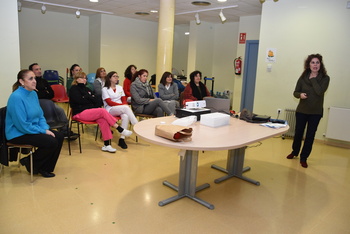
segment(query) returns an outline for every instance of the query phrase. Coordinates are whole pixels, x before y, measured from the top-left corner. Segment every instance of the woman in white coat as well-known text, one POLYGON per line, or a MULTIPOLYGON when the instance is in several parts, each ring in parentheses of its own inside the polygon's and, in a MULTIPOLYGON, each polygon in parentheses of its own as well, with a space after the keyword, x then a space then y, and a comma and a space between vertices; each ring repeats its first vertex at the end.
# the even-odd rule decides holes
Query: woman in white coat
MULTIPOLYGON (((117 72, 112 71, 107 74, 105 81, 105 86, 102 90, 102 97, 105 109, 113 116, 120 116, 122 121, 121 126, 122 128, 127 129, 130 121, 133 126, 138 122, 135 116, 127 103, 126 97, 123 90, 122 86, 118 85, 119 81, 119 77, 117 72)), ((121 148, 126 149, 127 145, 125 142, 125 136, 121 135, 118 144, 121 148)))

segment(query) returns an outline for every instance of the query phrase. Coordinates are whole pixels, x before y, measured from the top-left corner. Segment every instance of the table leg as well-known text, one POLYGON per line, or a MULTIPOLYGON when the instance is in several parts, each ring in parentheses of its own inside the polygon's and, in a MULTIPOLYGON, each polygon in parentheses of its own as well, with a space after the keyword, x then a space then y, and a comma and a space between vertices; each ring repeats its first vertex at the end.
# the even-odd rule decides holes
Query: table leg
POLYGON ((179 181, 179 185, 178 187, 168 181, 164 181, 163 184, 169 187, 178 192, 177 195, 164 200, 159 202, 159 206, 163 206, 182 198, 187 197, 203 205, 210 209, 214 209, 214 205, 211 204, 195 196, 195 193, 203 189, 210 187, 211 186, 207 183, 200 186, 196 187, 196 182, 198 162, 198 151, 186 150, 185 156, 181 157, 180 158, 179 181))
POLYGON ((215 183, 219 183, 230 178, 235 177, 236 177, 254 184, 259 186, 260 182, 249 178, 244 176, 243 177, 243 173, 250 170, 252 168, 248 167, 243 168, 244 162, 245 151, 246 147, 242 147, 242 148, 230 150, 228 152, 226 169, 223 168, 215 165, 212 165, 211 167, 220 171, 221 171, 228 174, 227 175, 220 178, 214 180, 215 183))

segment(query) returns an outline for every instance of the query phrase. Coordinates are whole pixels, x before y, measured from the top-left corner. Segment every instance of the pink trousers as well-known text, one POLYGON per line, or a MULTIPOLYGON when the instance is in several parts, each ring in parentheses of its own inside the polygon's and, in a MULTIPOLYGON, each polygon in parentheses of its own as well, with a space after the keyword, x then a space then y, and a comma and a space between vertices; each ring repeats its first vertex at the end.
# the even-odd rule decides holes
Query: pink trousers
POLYGON ((117 121, 115 117, 114 117, 108 112, 103 108, 94 108, 92 109, 87 109, 76 115, 74 115, 74 119, 85 121, 93 121, 97 122, 100 128, 102 135, 102 137, 104 141, 109 140, 113 138, 110 127, 114 125, 117 121))

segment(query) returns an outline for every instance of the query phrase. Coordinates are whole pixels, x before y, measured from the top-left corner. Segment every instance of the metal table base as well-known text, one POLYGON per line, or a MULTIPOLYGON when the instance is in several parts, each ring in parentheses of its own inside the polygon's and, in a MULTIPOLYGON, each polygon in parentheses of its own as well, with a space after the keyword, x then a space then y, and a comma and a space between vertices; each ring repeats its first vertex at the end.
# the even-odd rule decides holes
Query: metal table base
POLYGON ((249 182, 254 184, 258 186, 260 185, 260 182, 249 178, 244 176, 243 177, 243 173, 250 170, 252 168, 248 167, 243 168, 244 162, 245 151, 246 147, 242 147, 242 148, 230 150, 228 152, 226 169, 223 168, 215 165, 212 165, 211 167, 227 174, 227 175, 214 180, 215 183, 219 183, 230 178, 235 177, 249 182))
POLYGON ((198 151, 186 150, 185 156, 181 156, 180 159, 179 182, 179 186, 176 186, 168 181, 164 181, 163 184, 178 192, 177 195, 161 201, 157 204, 160 206, 163 206, 178 200, 182 198, 187 197, 193 200, 210 209, 214 209, 214 205, 211 204, 195 196, 195 193, 211 186, 207 183, 200 186, 196 187, 196 182, 198 162, 198 151))

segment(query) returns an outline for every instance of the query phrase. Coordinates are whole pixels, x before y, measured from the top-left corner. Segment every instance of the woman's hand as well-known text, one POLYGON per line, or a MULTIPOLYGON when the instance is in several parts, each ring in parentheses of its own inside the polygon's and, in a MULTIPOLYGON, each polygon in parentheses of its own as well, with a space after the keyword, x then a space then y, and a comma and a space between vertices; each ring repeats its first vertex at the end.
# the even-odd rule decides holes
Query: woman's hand
POLYGON ((149 102, 156 100, 154 99, 149 99, 149 102))
POLYGON ((52 131, 48 130, 46 130, 46 134, 49 135, 53 136, 54 137, 55 137, 54 133, 52 131))
POLYGON ((307 94, 305 93, 301 93, 300 96, 301 99, 307 99, 307 94))

